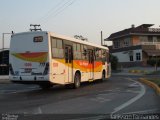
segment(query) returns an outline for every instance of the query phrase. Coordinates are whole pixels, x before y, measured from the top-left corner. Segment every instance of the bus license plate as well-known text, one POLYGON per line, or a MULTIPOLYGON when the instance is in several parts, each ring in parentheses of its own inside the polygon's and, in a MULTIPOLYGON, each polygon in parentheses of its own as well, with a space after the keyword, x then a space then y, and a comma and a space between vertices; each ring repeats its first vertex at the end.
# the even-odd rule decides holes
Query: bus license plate
POLYGON ((24 73, 31 73, 32 71, 32 69, 30 68, 25 68, 24 71, 24 73))

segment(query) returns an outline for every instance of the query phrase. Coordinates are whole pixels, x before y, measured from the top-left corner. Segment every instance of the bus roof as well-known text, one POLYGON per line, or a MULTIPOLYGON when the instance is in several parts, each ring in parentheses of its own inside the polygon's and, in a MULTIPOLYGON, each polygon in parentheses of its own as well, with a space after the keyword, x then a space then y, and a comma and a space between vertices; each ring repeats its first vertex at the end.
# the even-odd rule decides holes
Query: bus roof
POLYGON ((25 32, 13 34, 12 36, 22 35, 29 34, 42 33, 46 33, 50 35, 51 36, 62 39, 67 40, 74 42, 81 43, 82 44, 91 46, 96 47, 103 49, 109 50, 108 47, 106 47, 96 44, 85 41, 80 40, 70 37, 63 35, 58 34, 53 32, 45 31, 33 31, 31 32, 25 32))

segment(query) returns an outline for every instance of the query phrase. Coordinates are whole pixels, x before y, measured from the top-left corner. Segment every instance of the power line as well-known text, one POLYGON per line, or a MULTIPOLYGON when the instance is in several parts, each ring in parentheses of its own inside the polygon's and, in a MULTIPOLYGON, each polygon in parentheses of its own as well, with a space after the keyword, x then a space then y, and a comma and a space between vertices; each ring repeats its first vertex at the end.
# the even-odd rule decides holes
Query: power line
MULTIPOLYGON (((64 11, 64 10, 70 6, 75 2, 77 1, 75 0, 70 0, 66 2, 54 11, 53 12, 53 16, 51 17, 55 17, 54 18, 64 11)), ((49 19, 49 17, 52 15, 49 16, 44 19, 43 19, 42 23, 45 23, 43 22, 47 23, 49 19)))
POLYGON ((66 0, 62 0, 53 7, 43 16, 39 19, 40 21, 45 19, 51 15, 49 14, 53 14, 51 13, 56 10, 60 5, 61 7, 61 4, 66 0))
POLYGON ((60 11, 56 14, 53 16, 55 17, 61 13, 67 8, 73 4, 76 0, 73 0, 70 4, 65 7, 60 11))
MULTIPOLYGON (((56 14, 56 17, 58 12, 59 14, 59 10, 60 11, 66 7, 66 5, 67 7, 69 3, 70 5, 71 0, 70 0, 66 2, 54 11, 53 11, 52 15, 54 18, 56 14)), ((43 22, 46 22, 50 19, 45 18, 47 19, 43 20, 43 22)), ((48 18, 52 16, 51 15, 49 16, 48 17, 48 18)))

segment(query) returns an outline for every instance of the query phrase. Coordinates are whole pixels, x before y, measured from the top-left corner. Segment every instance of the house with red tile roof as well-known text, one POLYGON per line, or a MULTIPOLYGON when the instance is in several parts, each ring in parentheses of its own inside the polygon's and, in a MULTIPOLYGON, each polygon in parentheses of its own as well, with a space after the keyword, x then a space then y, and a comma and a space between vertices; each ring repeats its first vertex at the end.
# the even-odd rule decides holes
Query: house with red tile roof
POLYGON ((143 24, 137 27, 136 28, 133 24, 130 28, 122 30, 123 31, 116 32, 112 34, 107 38, 106 37, 105 41, 109 41, 108 40, 113 42, 113 46, 111 47, 110 48, 110 52, 114 55, 118 57, 120 65, 124 67, 141 66, 147 66, 147 61, 151 59, 160 59, 160 28, 155 28, 151 27, 155 24, 143 24))

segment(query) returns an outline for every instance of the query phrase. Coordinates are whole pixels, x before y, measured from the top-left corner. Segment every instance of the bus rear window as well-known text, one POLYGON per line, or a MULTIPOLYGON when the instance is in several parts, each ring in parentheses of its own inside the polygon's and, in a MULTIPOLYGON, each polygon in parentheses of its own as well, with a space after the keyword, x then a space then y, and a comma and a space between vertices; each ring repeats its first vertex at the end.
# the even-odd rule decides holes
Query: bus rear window
POLYGON ((43 42, 43 36, 37 36, 39 37, 34 37, 33 43, 34 42, 43 42))

